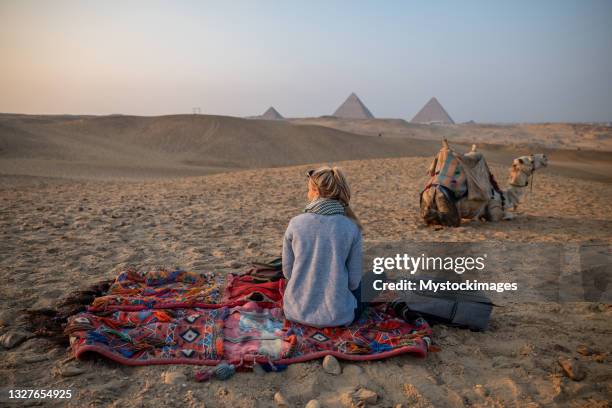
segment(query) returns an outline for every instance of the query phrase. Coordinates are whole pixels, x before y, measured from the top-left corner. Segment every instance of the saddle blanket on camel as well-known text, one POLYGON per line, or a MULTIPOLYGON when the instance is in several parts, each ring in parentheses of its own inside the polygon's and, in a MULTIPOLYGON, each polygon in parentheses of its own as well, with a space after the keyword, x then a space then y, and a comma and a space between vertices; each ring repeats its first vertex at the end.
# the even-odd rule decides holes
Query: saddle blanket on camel
POLYGON ((70 339, 72 353, 78 358, 90 353, 96 353, 125 365, 181 364, 216 365, 222 361, 248 367, 255 363, 287 364, 316 359, 329 354, 346 360, 375 360, 406 353, 425 357, 431 342, 431 329, 424 319, 418 319, 410 324, 395 316, 393 310, 382 304, 366 308, 357 322, 348 327, 316 328, 288 321, 283 317, 282 298, 285 281, 281 276, 263 278, 247 273, 239 275, 230 274, 226 280, 211 274, 199 274, 178 270, 173 271, 159 270, 140 274, 134 270, 127 270, 120 273, 105 295, 97 297, 86 311, 69 317, 65 330, 70 339))

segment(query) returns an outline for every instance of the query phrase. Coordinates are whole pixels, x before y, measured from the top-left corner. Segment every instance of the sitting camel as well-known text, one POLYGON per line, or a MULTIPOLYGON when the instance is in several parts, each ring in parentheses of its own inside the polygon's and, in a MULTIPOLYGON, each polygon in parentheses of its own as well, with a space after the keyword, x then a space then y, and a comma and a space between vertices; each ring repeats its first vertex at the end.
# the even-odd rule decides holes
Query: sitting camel
POLYGON ((515 211, 529 184, 529 179, 536 170, 547 166, 547 157, 543 154, 538 154, 516 158, 513 162, 510 172, 509 188, 505 190, 500 189, 486 162, 483 155, 477 151, 475 144, 469 153, 461 154, 451 150, 445 138, 442 148, 434 160, 429 170, 430 180, 421 194, 421 216, 427 224, 438 224, 450 226, 459 226, 462 218, 470 219, 475 218, 491 221, 509 220, 515 217, 510 208, 515 211))

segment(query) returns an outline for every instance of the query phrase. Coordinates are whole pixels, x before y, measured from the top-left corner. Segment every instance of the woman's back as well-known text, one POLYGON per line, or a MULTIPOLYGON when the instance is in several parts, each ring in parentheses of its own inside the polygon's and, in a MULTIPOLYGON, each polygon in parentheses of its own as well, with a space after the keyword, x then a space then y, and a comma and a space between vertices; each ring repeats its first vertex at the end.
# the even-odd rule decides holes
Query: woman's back
POLYGON ((304 213, 293 218, 290 222, 284 237, 283 252, 283 271, 288 280, 284 298, 284 314, 290 320, 318 327, 348 325, 353 319, 357 302, 351 291, 356 289, 360 283, 362 271, 362 241, 361 233, 355 222, 343 215, 323 215, 311 213, 304 213))

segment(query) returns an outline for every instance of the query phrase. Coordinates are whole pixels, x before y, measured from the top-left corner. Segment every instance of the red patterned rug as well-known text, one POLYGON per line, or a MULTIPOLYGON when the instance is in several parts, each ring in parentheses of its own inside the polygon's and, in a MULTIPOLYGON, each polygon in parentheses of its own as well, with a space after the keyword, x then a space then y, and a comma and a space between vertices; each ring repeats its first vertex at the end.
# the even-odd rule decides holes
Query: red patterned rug
POLYGON ((77 357, 94 352, 126 365, 173 364, 215 365, 222 361, 249 366, 255 363, 287 364, 314 359, 327 355, 349 360, 374 360, 407 353, 425 357, 431 342, 431 329, 422 318, 410 324, 396 317, 384 304, 368 307, 357 322, 351 326, 320 329, 287 321, 281 312, 284 279, 260 281, 249 275, 230 275, 226 281, 211 274, 199 274, 182 271, 156 271, 143 274, 128 270, 120 274, 106 295, 96 298, 87 311, 70 317, 65 330, 69 336, 72 350, 77 357))

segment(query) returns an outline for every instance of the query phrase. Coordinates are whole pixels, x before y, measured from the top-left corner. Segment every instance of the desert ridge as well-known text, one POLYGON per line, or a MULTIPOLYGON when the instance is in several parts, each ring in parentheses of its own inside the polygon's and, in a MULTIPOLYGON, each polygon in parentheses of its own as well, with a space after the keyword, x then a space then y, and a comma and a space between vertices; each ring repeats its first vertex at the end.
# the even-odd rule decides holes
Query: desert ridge
MULTIPOLYGON (((194 176, 253 168, 266 168, 311 163, 335 162, 345 160, 402 157, 432 157, 439 149, 441 140, 445 137, 459 149, 467 149, 476 142, 489 161, 509 165, 515 157, 536 152, 547 153, 551 158, 551 169, 566 175, 606 180, 610 178, 611 153, 605 151, 577 151, 575 140, 585 132, 595 135, 594 139, 606 143, 608 130, 602 127, 556 126, 569 134, 568 142, 575 150, 561 150, 536 144, 489 144, 495 142, 521 140, 513 134, 523 131, 518 126, 496 127, 473 125, 416 125, 397 120, 324 118, 310 119, 266 120, 207 115, 129 116, 125 115, 95 116, 10 115, 3 113, 0 117, 0 174, 7 175, 92 179, 137 179, 194 176)), ((546 140, 547 126, 532 125, 532 140, 546 140)))
POLYGON ((104 178, 126 177, 131 178, 192 176, 239 169, 274 167, 305 163, 345 160, 357 158, 394 157, 415 154, 423 154, 431 149, 425 144, 402 140, 378 140, 365 135, 358 135, 327 127, 315 125, 300 125, 280 120, 259 120, 207 115, 178 115, 151 117, 114 115, 110 116, 50 116, 0 115, 0 174, 60 177, 104 178))

